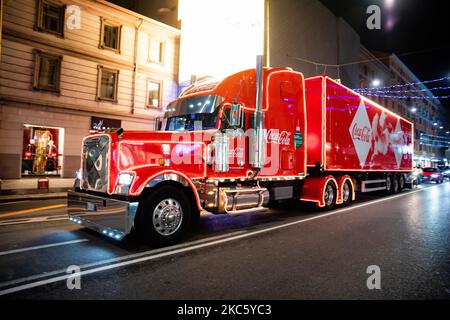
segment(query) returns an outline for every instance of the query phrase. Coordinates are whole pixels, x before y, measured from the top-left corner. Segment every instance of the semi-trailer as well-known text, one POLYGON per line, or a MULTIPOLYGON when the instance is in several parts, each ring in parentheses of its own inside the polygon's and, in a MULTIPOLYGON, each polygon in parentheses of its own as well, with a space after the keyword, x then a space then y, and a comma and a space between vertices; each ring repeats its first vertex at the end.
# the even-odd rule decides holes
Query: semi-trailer
POLYGON ((120 241, 134 230, 143 241, 155 245, 167 245, 177 242, 184 235, 192 221, 196 221, 202 212, 231 215, 264 210, 272 203, 290 200, 309 201, 326 210, 342 205, 350 205, 355 199, 356 192, 384 191, 389 194, 397 193, 407 186, 406 176, 412 171, 414 131, 413 124, 378 104, 326 76, 308 78, 289 68, 262 68, 260 61, 257 68, 239 72, 219 81, 210 79, 193 84, 184 90, 177 99, 168 105, 163 118, 156 120, 154 131, 125 131, 121 129, 95 132, 83 138, 81 164, 72 192, 68 196, 68 209, 69 219, 120 241))

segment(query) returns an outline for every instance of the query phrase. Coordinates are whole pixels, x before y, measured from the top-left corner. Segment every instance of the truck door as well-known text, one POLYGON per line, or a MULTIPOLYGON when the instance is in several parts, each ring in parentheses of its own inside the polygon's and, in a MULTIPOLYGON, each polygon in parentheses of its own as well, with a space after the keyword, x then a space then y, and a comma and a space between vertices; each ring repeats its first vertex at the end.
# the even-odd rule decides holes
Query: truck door
POLYGON ((268 160, 261 173, 262 176, 293 176, 304 175, 306 172, 306 161, 305 136, 306 128, 304 90, 304 79, 302 74, 288 70, 278 70, 273 72, 268 75, 265 98, 263 110, 265 111, 265 137, 267 158, 268 160))

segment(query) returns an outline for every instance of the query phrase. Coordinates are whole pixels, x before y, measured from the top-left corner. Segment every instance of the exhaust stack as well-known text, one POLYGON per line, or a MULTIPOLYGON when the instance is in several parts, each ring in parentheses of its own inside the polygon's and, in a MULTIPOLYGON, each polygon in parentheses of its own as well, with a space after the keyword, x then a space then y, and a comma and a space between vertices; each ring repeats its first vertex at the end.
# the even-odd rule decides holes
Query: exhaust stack
POLYGON ((254 169, 262 169, 264 160, 264 115, 262 110, 263 98, 263 81, 264 77, 263 72, 263 56, 259 55, 257 56, 256 77, 256 105, 254 117, 254 125, 253 127, 255 131, 254 134, 253 151, 253 158, 251 164, 254 169))

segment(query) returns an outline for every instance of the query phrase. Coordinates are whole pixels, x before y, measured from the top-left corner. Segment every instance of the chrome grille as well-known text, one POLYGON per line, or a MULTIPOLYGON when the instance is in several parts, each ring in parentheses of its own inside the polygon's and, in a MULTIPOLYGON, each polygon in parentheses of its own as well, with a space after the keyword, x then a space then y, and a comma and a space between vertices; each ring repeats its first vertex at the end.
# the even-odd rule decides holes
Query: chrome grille
POLYGON ((107 192, 109 172, 109 136, 99 136, 88 138, 84 141, 82 158, 83 162, 81 188, 87 190, 102 192, 107 192))

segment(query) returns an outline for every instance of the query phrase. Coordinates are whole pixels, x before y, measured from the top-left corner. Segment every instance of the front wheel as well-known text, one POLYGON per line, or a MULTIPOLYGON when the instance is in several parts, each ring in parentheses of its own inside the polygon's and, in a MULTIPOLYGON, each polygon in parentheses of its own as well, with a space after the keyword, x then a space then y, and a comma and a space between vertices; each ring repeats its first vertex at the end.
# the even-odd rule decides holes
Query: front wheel
POLYGON ((188 198, 181 189, 171 186, 163 186, 152 193, 142 201, 136 220, 135 226, 138 236, 146 243, 151 245, 160 246, 170 245, 178 242, 188 229, 191 216, 191 209, 188 198))

